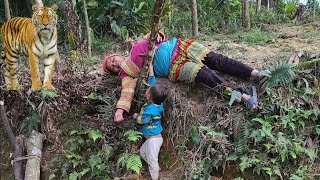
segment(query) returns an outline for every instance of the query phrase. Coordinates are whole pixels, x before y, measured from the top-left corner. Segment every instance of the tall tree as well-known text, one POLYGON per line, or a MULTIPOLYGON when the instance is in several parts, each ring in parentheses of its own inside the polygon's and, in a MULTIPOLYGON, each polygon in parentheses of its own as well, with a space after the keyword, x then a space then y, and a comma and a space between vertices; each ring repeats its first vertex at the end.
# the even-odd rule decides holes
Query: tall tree
POLYGON ((68 39, 71 35, 73 37, 70 39, 75 41, 73 42, 68 42, 70 43, 74 43, 75 45, 76 46, 72 48, 74 48, 78 51, 80 51, 82 50, 81 37, 81 31, 79 17, 76 12, 74 6, 73 2, 69 0, 64 0, 62 1, 63 5, 64 14, 66 25, 66 29, 68 33, 68 39))
POLYGON ((92 57, 91 52, 91 37, 90 33, 91 33, 89 22, 87 10, 86 0, 83 0, 84 8, 84 13, 86 25, 87 34, 87 38, 88 44, 87 42, 88 53, 88 57, 90 58, 92 57))
POLYGON ((261 0, 257 0, 256 3, 256 13, 259 14, 261 10, 261 0))
POLYGON ((250 23, 249 8, 249 0, 243 0, 242 3, 243 6, 242 11, 242 23, 244 30, 245 31, 249 31, 250 29, 250 23))
POLYGON ((313 0, 313 22, 316 21, 316 0, 313 0))
POLYGON ((8 0, 4 0, 5 12, 6 20, 10 20, 11 18, 10 14, 10 10, 9 1, 8 0))
POLYGON ((192 2, 191 1, 192 17, 192 32, 193 36, 198 36, 198 21, 197 8, 197 4, 196 0, 191 0, 192 2))

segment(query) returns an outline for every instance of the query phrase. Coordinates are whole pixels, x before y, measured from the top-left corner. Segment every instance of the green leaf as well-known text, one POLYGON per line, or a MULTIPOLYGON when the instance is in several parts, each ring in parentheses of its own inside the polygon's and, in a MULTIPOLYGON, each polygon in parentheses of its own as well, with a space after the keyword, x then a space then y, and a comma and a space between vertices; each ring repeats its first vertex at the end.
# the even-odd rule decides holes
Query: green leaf
POLYGON ((128 160, 126 166, 127 169, 129 170, 129 169, 133 171, 139 175, 140 175, 140 172, 142 167, 142 163, 141 159, 139 155, 131 155, 128 160))
POLYGON ((78 173, 76 172, 72 172, 69 176, 69 180, 77 180, 78 177, 78 173))
POLYGON ((140 3, 138 8, 134 8, 133 12, 136 13, 142 9, 142 6, 146 4, 145 2, 142 2, 140 3))
POLYGON ((233 91, 232 88, 228 87, 226 87, 223 92, 224 95, 230 96, 231 95, 233 91))
POLYGON ((268 167, 265 167, 261 169, 271 177, 273 174, 272 169, 268 167))
POLYGON ((96 130, 91 130, 89 133, 89 137, 94 140, 94 143, 97 139, 102 138, 102 133, 100 131, 96 130))
POLYGON ((92 171, 94 171, 94 168, 102 163, 102 160, 100 156, 98 155, 91 155, 89 159, 89 163, 91 167, 92 171))
POLYGON ((125 132, 124 136, 127 137, 128 140, 132 142, 136 142, 138 140, 142 138, 142 133, 138 131, 133 130, 129 130, 125 132))
POLYGON ((125 153, 121 154, 121 155, 118 159, 117 164, 121 164, 122 168, 124 165, 125 163, 126 165, 126 163, 129 158, 129 154, 125 153))
POLYGON ((58 95, 56 91, 54 90, 48 90, 42 89, 40 93, 41 97, 44 99, 53 98, 58 97, 58 95))
POLYGON ((314 159, 317 158, 317 154, 313 151, 309 149, 305 149, 304 151, 307 156, 312 160, 316 160, 314 159))
POLYGON ((90 168, 86 168, 82 170, 79 174, 80 174, 80 178, 88 172, 90 171, 90 168))
POLYGON ((239 158, 238 157, 236 154, 233 154, 229 155, 226 159, 226 161, 235 161, 239 158))
POLYGON ((95 100, 99 99, 98 98, 98 96, 96 92, 92 92, 87 96, 83 96, 83 98, 95 100))
POLYGON ((112 21, 110 25, 113 32, 114 33, 117 35, 120 35, 121 31, 120 32, 120 27, 118 25, 116 21, 112 21))
POLYGON ((111 3, 121 6, 125 6, 124 5, 122 2, 118 1, 111 1, 111 3))
POLYGON ((196 145, 199 145, 200 143, 200 135, 198 134, 198 130, 197 126, 193 125, 192 124, 191 133, 191 138, 196 145))

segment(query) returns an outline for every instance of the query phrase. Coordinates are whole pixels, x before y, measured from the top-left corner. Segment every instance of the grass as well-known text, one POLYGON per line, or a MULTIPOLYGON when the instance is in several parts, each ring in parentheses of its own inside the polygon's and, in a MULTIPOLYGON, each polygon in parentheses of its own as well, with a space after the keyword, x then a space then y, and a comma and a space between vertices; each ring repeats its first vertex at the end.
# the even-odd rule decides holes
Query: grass
POLYGON ((300 35, 299 34, 299 38, 304 39, 306 39, 318 37, 320 36, 320 32, 314 31, 310 31, 305 33, 304 33, 300 35))
POLYGON ((272 34, 268 32, 265 32, 255 29, 249 32, 243 32, 239 34, 238 35, 238 41, 247 43, 252 44, 257 44, 262 45, 267 44, 272 42, 273 36, 272 34))

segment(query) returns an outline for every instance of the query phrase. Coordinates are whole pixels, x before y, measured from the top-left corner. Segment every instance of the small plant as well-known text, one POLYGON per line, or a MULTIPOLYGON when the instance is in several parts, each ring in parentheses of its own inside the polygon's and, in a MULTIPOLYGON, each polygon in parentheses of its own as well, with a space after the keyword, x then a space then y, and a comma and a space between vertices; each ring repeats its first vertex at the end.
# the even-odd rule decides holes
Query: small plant
POLYGON ((31 115, 25 118, 22 123, 20 127, 20 132, 22 132, 25 128, 30 134, 33 130, 38 131, 39 131, 39 118, 38 114, 36 110, 32 108, 30 111, 31 113, 31 115))
POLYGON ((54 177, 61 173, 60 177, 64 179, 70 179, 74 180, 86 178, 93 179, 110 179, 111 170, 112 166, 112 162, 110 162, 110 159, 113 155, 113 148, 109 145, 104 142, 103 134, 98 130, 74 130, 69 133, 70 137, 67 142, 69 148, 66 152, 65 156, 61 157, 55 157, 51 160, 51 164, 57 163, 56 165, 59 169, 54 170, 50 177, 54 177))
MULTIPOLYGON (((132 171, 138 174, 139 176, 142 166, 142 162, 139 154, 131 153, 122 153, 118 159, 118 164, 122 167, 126 167, 127 171, 132 171)), ((126 143, 129 143, 129 147, 130 145, 132 149, 132 144, 136 142, 140 139, 142 138, 142 133, 137 131, 131 130, 129 130, 124 133, 124 137, 126 137, 126 143)), ((135 152, 133 151, 135 150, 131 150, 131 152, 135 152)))
POLYGON ((103 102, 107 104, 108 105, 112 104, 112 97, 105 95, 100 95, 95 92, 91 92, 88 96, 83 96, 83 98, 88 99, 94 100, 98 100, 103 102))
POLYGON ((138 131, 130 130, 129 130, 125 132, 124 136, 128 138, 127 139, 131 142, 135 142, 140 139, 142 138, 142 133, 138 131))
POLYGON ((131 170, 140 175, 140 173, 142 166, 142 162, 140 156, 136 154, 133 154, 123 153, 119 158, 117 163, 121 165, 123 167, 125 166, 127 170, 131 170))
POLYGON ((22 132, 25 128, 30 134, 33 130, 38 131, 39 131, 39 126, 40 118, 37 109, 36 105, 32 102, 28 100, 27 102, 28 102, 30 106, 29 110, 30 114, 30 116, 26 117, 23 121, 20 127, 20 132, 22 132))
POLYGON ((44 100, 52 99, 53 98, 58 97, 58 95, 56 91, 54 90, 48 90, 42 89, 40 93, 41 98, 44 100))

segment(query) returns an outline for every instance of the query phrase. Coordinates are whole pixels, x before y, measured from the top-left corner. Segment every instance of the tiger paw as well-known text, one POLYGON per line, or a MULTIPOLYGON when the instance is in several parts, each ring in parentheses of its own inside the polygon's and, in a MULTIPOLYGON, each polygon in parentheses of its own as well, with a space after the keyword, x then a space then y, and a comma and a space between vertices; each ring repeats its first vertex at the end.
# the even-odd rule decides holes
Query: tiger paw
POLYGON ((36 91, 41 90, 42 86, 42 85, 41 81, 40 83, 32 83, 31 89, 32 91, 36 91))
POLYGON ((19 83, 13 83, 7 86, 8 91, 9 90, 16 90, 16 91, 20 90, 21 87, 20 87, 19 83))
POLYGON ((42 88, 46 90, 52 90, 53 89, 54 90, 55 89, 53 85, 51 84, 45 84, 42 88))

